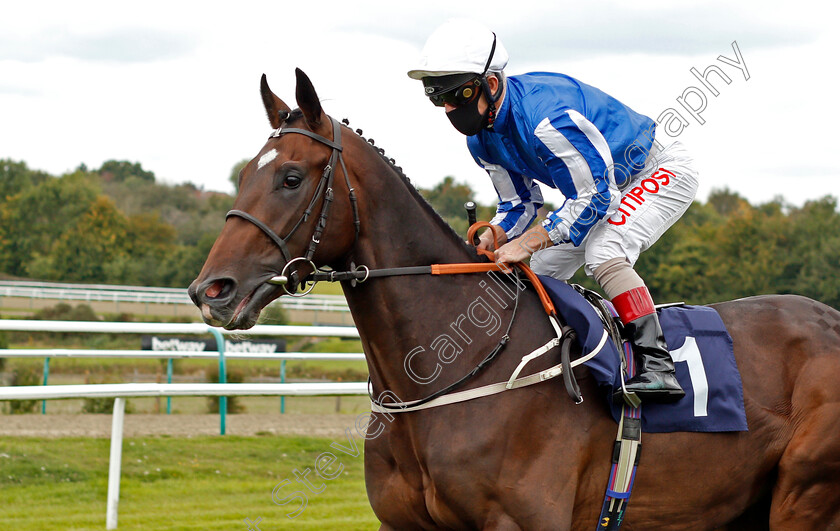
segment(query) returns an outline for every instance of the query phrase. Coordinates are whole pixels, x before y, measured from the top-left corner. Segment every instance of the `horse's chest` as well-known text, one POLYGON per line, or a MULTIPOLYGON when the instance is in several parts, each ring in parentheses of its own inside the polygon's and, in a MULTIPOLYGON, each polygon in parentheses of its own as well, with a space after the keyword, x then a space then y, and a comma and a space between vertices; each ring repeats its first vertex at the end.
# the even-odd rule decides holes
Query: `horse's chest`
POLYGON ((392 424, 387 434, 366 442, 365 456, 366 478, 370 500, 376 514, 383 522, 396 529, 407 529, 420 528, 418 522, 429 528, 466 529, 470 527, 465 521, 462 505, 474 505, 462 503, 463 498, 468 497, 477 502, 475 484, 486 483, 481 480, 482 473, 476 470, 469 459, 469 453, 455 434, 430 429, 430 433, 438 433, 439 437, 424 439, 421 445, 405 425, 392 424))
POLYGON ((410 462, 403 462, 400 470, 410 478, 419 479, 418 502, 422 498, 422 503, 427 513, 439 528, 458 529, 471 529, 480 521, 488 500, 494 497, 493 486, 495 482, 489 481, 488 473, 496 467, 482 458, 475 448, 467 444, 461 444, 457 436, 450 436, 429 444, 422 452, 413 454, 410 462))

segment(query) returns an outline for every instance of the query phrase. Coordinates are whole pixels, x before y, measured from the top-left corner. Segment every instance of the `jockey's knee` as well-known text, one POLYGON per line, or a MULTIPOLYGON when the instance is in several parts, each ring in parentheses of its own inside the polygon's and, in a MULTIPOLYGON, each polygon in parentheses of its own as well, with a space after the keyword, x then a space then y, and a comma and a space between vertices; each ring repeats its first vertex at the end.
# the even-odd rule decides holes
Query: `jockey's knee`
POLYGON ((604 237, 593 241, 586 247, 584 258, 588 271, 593 273, 598 270, 601 266, 620 258, 628 262, 632 268, 632 260, 628 260, 628 255, 623 246, 617 238, 604 237))
POLYGON ((582 253, 578 253, 571 249, 565 249, 555 246, 535 252, 532 256, 530 262, 531 269, 537 274, 547 276, 564 281, 568 280, 583 263, 583 258, 582 253))
POLYGON ((543 252, 538 251, 534 253, 531 257, 530 262, 530 267, 534 273, 541 275, 547 276, 551 276, 552 272, 551 268, 546 260, 543 252))

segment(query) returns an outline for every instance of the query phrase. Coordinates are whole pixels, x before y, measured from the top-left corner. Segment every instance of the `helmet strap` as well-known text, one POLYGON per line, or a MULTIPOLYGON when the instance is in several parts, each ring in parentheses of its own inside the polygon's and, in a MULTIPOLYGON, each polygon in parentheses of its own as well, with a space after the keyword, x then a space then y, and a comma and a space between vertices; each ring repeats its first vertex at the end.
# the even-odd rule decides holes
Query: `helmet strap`
POLYGON ((487 121, 485 128, 492 128, 496 117, 497 109, 495 104, 498 99, 497 95, 492 93, 489 86, 486 75, 481 78, 482 89, 487 98, 488 108, 486 121, 487 121))
POLYGON ((490 53, 482 73, 481 76, 481 82, 483 91, 487 98, 488 106, 488 112, 486 128, 492 128, 497 114, 496 102, 500 99, 502 91, 501 89, 502 79, 499 77, 499 89, 496 94, 493 94, 489 87, 489 83, 487 79, 487 72, 494 56, 497 41, 495 32, 493 32, 493 41, 490 53))

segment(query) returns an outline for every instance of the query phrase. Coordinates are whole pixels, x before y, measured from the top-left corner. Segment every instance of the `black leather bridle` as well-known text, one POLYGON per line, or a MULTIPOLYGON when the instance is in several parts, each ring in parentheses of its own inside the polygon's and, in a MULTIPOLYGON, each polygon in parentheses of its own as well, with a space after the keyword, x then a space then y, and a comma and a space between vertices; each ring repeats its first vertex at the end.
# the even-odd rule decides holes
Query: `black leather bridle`
POLYGON ((348 190, 354 219, 355 239, 358 239, 360 228, 356 196, 350 182, 342 154, 343 148, 341 142, 341 126, 334 118, 330 117, 333 127, 333 141, 306 129, 294 128, 278 128, 268 138, 278 138, 288 133, 302 134, 332 148, 332 153, 310 202, 302 216, 285 237, 281 237, 267 225, 252 215, 241 210, 231 210, 226 214, 226 218, 237 217, 247 220, 263 231, 280 250, 286 262, 277 280, 271 283, 281 284, 288 295, 294 295, 299 282, 297 271, 293 270, 289 276, 285 274, 293 263, 300 261, 310 264, 314 273, 317 269, 312 260, 326 226, 331 204, 334 198, 333 185, 336 164, 340 162, 348 190), (320 214, 305 254, 300 257, 293 258, 287 247, 287 243, 299 227, 308 220, 321 195, 323 199, 320 214))

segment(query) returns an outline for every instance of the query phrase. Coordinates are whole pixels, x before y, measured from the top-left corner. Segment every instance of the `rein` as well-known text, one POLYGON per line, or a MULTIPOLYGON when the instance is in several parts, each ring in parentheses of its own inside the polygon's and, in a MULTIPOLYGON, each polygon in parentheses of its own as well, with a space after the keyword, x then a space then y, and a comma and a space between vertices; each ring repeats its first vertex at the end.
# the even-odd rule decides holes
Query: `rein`
MULTIPOLYGON (((392 276, 427 274, 438 275, 476 273, 495 271, 510 273, 512 268, 494 261, 495 257, 494 253, 489 251, 476 249, 477 253, 491 260, 491 262, 440 264, 434 264, 426 266, 415 266, 375 269, 371 269, 363 265, 356 266, 351 264, 351 271, 329 271, 317 269, 303 280, 317 282, 319 281, 336 282, 349 280, 361 283, 371 278, 378 278, 392 276)), ((547 314, 557 316, 556 308, 535 273, 525 263, 517 263, 512 265, 523 273, 533 285, 547 314)), ((482 221, 470 226, 467 236, 467 241, 472 241, 477 231, 482 228, 491 227, 491 223, 482 221)), ((494 243, 495 248, 499 247, 497 239, 494 243)))

